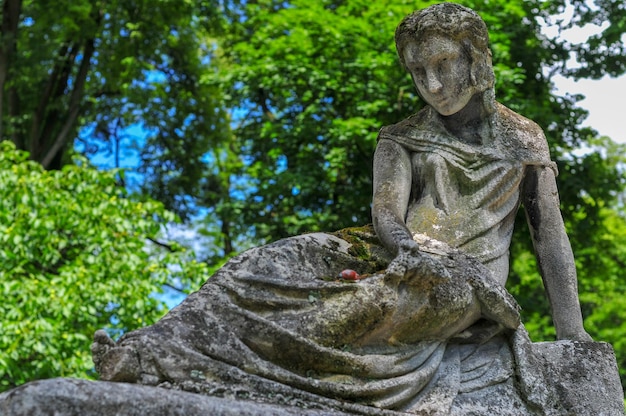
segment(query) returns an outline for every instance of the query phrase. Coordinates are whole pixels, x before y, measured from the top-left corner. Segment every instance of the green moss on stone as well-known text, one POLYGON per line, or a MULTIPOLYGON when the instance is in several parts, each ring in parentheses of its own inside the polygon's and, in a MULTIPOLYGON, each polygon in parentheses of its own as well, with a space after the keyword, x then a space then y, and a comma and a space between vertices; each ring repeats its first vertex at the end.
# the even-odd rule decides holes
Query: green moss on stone
POLYGON ((384 248, 376 235, 372 225, 370 224, 360 227, 352 227, 341 229, 331 234, 342 239, 351 244, 348 253, 352 256, 358 259, 369 263, 374 270, 381 270, 386 268, 392 257, 390 253, 384 248))

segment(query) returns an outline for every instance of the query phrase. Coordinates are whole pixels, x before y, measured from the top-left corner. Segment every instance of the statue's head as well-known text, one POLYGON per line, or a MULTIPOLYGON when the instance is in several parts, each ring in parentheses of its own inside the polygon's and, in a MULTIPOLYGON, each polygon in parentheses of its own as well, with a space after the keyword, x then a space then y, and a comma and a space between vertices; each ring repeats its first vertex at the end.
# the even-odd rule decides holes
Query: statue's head
MULTIPOLYGON (((429 104, 438 107, 428 98, 429 94, 427 86, 429 74, 423 69, 428 69, 428 61, 436 55, 445 56, 440 64, 450 65, 451 75, 456 83, 466 82, 473 92, 493 91, 495 79, 492 66, 487 27, 479 15, 469 8, 453 3, 442 3, 415 12, 404 18, 397 28, 395 34, 396 46, 400 60, 404 68, 411 73, 419 93, 429 104)), ((463 87, 456 85, 457 94, 463 87)), ((445 111, 439 111, 446 116, 445 111)))

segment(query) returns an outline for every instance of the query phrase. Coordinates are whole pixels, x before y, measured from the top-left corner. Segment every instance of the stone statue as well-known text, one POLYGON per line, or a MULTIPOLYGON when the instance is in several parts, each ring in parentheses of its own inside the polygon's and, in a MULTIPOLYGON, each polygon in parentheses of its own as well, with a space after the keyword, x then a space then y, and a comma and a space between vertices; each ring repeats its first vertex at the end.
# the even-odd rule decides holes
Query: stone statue
POLYGON ((558 339, 592 340, 583 327, 577 291, 576 272, 571 247, 562 222, 555 179, 557 166, 550 160, 546 138, 537 125, 496 102, 494 96, 494 79, 486 25, 476 13, 460 5, 445 3, 411 14, 402 21, 396 31, 396 44, 401 63, 411 75, 418 93, 428 106, 410 118, 381 130, 374 160, 374 193, 372 211, 375 230, 385 246, 398 255, 395 267, 407 269, 406 260, 420 255, 419 240, 424 236, 443 242, 477 259, 489 269, 497 282, 504 286, 507 279, 509 264, 509 248, 516 212, 522 200, 524 205, 540 269, 552 308, 558 339))
POLYGON ((556 168, 549 158, 546 140, 538 126, 496 102, 486 26, 476 13, 457 4, 443 3, 412 14, 403 20, 395 33, 399 56, 428 106, 408 119, 381 129, 374 162, 373 226, 293 237, 247 251, 230 260, 196 292, 152 326, 129 332, 115 343, 103 330, 94 334, 93 359, 102 382, 66 381, 35 382, 0 396, 0 413, 13 416, 37 413, 54 399, 68 408, 55 414, 117 414, 120 407, 133 410, 123 414, 171 414, 382 415, 617 415, 623 412, 622 393, 611 345, 593 342, 583 328, 572 253, 561 219, 555 182, 556 168), (508 254, 514 215, 523 201, 560 342, 533 344, 521 324, 517 304, 504 287, 508 272, 508 254))

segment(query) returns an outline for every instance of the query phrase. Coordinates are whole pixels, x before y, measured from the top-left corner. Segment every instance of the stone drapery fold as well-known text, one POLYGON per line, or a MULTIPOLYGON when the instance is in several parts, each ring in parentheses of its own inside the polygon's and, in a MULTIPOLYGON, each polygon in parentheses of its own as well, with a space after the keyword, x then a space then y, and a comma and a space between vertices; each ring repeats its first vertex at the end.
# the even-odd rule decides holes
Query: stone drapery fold
MULTIPOLYGON (((409 344, 376 342, 365 336, 378 325, 387 324, 406 288, 390 285, 372 263, 355 256, 350 243, 333 235, 317 233, 291 238, 247 251, 231 260, 197 292, 193 294, 156 324, 127 334, 113 348, 94 358, 103 380, 127 381, 223 396, 243 397, 260 402, 283 404, 285 400, 321 409, 334 409, 361 414, 456 414, 460 398, 472 397, 485 409, 493 409, 503 404, 484 402, 494 389, 513 406, 509 411, 498 408, 499 414, 524 415, 526 405, 514 379, 514 361, 509 336, 498 335, 478 343, 460 344, 441 339, 429 339, 409 344), (340 282, 335 276, 344 268, 352 268, 365 277, 357 283, 340 282), (125 363, 123 371, 116 364, 125 363)), ((368 243, 366 259, 382 248, 368 243)), ((489 286, 489 272, 480 278, 489 286)), ((504 292, 494 291, 488 295, 497 297, 504 292)))

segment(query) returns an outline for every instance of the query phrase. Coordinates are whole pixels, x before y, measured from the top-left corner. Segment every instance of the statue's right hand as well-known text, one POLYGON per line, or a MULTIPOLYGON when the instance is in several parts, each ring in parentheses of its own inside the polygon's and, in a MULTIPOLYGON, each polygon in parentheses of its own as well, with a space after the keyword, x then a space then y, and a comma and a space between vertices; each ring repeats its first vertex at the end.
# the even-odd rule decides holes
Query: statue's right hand
POLYGON ((385 278, 388 282, 398 283, 405 279, 409 284, 412 279, 428 278, 437 280, 444 279, 446 280, 450 278, 450 274, 444 265, 437 259, 420 251, 419 246, 414 240, 404 240, 398 246, 398 253, 394 260, 388 266, 385 278))
POLYGON ((412 239, 403 239, 398 245, 398 255, 401 255, 402 253, 413 254, 418 254, 419 252, 419 246, 417 242, 412 239))
POLYGON ((406 274, 411 262, 415 262, 414 256, 420 256, 418 244, 412 240, 403 240, 398 245, 398 254, 388 266, 385 279, 393 281, 399 281, 406 274), (412 257, 414 261, 411 261, 412 257))

